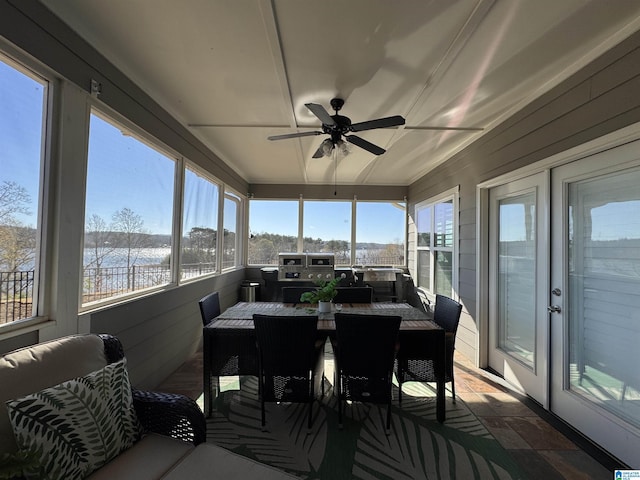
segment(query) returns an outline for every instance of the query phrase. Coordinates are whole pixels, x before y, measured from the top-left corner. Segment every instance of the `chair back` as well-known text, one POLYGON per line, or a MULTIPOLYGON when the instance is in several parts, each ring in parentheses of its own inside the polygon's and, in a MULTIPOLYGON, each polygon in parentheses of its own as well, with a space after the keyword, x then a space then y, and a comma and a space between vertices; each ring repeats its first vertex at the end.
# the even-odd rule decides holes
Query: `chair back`
POLYGON ((317 330, 318 316, 285 316, 254 314, 253 316, 260 363, 263 374, 269 376, 294 376, 307 377, 314 364, 315 354, 315 343, 317 339, 317 330))
POLYGON ((282 287, 282 299, 283 303, 300 303, 300 298, 303 293, 308 292, 314 291, 316 289, 312 286, 308 286, 306 287, 282 287))
POLYGON ((436 302, 434 312, 434 321, 446 331, 455 335, 457 330, 462 308, 461 304, 448 297, 441 295, 436 295, 436 302))
POLYGON ((352 314, 337 312, 335 316, 337 343, 337 362, 340 373, 354 377, 373 377, 382 378, 393 370, 398 333, 401 320, 401 316, 352 314))
POLYGON ((217 291, 209 294, 199 300, 199 304, 202 320, 204 326, 208 325, 213 319, 221 314, 220 304, 219 299, 219 294, 217 291))
POLYGON ((333 300, 334 303, 372 303, 373 293, 373 287, 336 287, 337 293, 333 300))

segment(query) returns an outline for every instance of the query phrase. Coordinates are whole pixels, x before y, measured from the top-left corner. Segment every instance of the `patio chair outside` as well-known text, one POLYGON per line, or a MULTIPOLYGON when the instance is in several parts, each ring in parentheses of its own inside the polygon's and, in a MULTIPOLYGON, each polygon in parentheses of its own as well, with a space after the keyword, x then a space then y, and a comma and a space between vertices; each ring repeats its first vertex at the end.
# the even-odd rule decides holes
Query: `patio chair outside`
POLYGON ((317 391, 323 392, 324 360, 324 342, 318 342, 317 316, 277 316, 253 314, 258 351, 259 373, 259 393, 261 405, 261 426, 265 429, 265 402, 291 402, 308 403, 308 428, 311 429, 313 403, 317 391))
POLYGON ((337 287, 337 294, 332 301, 335 303, 372 303, 373 293, 373 287, 337 287))
POLYGON ((209 294, 204 297, 199 301, 199 305, 203 323, 204 326, 208 325, 215 317, 219 316, 221 312, 219 298, 219 294, 217 291, 209 294))
MULTIPOLYGON (((436 382, 433 353, 427 350, 423 344, 406 339, 400 346, 397 358, 396 374, 399 385, 399 402, 402 402, 402 384, 407 381, 430 382, 436 382)), ((452 299, 442 295, 436 295, 436 301, 434 311, 434 322, 445 330, 445 383, 451 382, 452 397, 455 404, 455 388, 453 362, 455 340, 461 312, 463 306, 452 299)))
POLYGON ((339 423, 342 427, 343 405, 348 400, 354 401, 387 404, 386 427, 385 432, 389 434, 391 417, 392 375, 399 328, 401 320, 401 316, 335 313, 337 343, 335 341, 336 387, 339 405, 339 423))
POLYGON ((300 298, 303 293, 316 290, 313 286, 301 287, 294 286, 290 287, 282 287, 282 299, 283 303, 300 303, 300 298))

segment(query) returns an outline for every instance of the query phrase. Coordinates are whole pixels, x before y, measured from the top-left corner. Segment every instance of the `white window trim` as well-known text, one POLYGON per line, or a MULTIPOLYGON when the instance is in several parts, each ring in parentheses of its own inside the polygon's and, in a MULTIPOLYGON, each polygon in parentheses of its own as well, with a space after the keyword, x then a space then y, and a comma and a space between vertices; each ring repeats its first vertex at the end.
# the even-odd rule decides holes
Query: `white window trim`
POLYGON ((245 202, 245 198, 236 191, 223 184, 221 187, 221 199, 219 211, 219 230, 222 234, 218 236, 218 240, 217 247, 222 254, 215 257, 218 262, 219 272, 228 272, 243 267, 243 245, 244 231, 243 227, 244 223, 243 219, 244 213, 243 203, 245 202), (236 202, 236 211, 235 226, 236 230, 235 237, 235 251, 234 266, 223 268, 224 242, 224 204, 227 199, 236 202))
MULTIPOLYGON (((452 188, 418 203, 415 205, 416 219, 413 237, 415 264, 415 275, 417 279, 419 251, 426 250, 432 250, 432 247, 427 248, 418 246, 418 236, 417 213, 420 209, 432 207, 444 201, 452 200, 453 212, 453 230, 454 238, 452 247, 438 247, 437 250, 452 251, 452 289, 451 298, 457 301, 459 300, 458 286, 459 278, 459 192, 459 185, 452 188)), ((430 290, 421 286, 417 286, 417 289, 428 298, 431 302, 435 301, 436 294, 430 290)), ((430 275, 432 281, 434 273, 433 256, 431 256, 430 275)), ((432 209, 431 220, 433 220, 433 211, 432 209)))
POLYGON ((34 316, 20 319, 0 325, 0 341, 55 325, 57 323, 49 319, 49 307, 51 292, 44 284, 48 282, 51 274, 50 261, 45 255, 48 250, 52 215, 53 209, 51 199, 51 185, 54 180, 52 177, 54 144, 59 133, 58 126, 54 119, 58 113, 57 99, 60 95, 60 87, 56 75, 48 68, 16 48, 9 42, 0 37, 0 59, 9 66, 31 78, 39 78, 44 82, 45 98, 43 108, 42 142, 39 169, 39 181, 37 205, 37 227, 35 269, 32 306, 32 311, 36 313, 34 316))

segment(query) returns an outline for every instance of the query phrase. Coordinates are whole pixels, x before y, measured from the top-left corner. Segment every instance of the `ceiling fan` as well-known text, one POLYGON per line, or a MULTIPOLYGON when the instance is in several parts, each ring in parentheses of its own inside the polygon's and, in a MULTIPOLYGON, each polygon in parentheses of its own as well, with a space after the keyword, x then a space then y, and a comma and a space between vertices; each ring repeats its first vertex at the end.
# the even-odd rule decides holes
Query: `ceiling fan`
POLYGON ((356 135, 347 135, 348 133, 404 125, 406 120, 400 115, 386 117, 353 124, 349 118, 338 114, 344 104, 344 100, 340 98, 333 98, 330 103, 336 114, 331 116, 322 105, 311 103, 304 104, 322 123, 322 131, 305 132, 271 136, 267 138, 271 140, 277 140, 326 134, 331 137, 324 140, 314 154, 312 158, 320 158, 324 156, 330 156, 334 147, 346 153, 346 145, 343 139, 375 155, 383 155, 386 150, 356 135))

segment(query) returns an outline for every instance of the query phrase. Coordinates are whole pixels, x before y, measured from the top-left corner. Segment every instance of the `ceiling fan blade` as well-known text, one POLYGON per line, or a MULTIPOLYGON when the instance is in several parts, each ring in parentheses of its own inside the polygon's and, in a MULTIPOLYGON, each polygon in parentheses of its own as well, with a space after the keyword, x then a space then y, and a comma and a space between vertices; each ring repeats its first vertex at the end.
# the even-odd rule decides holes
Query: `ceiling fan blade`
POLYGON ((303 132, 287 134, 270 136, 266 138, 268 138, 268 140, 277 140, 295 138, 299 137, 314 136, 323 134, 323 132, 315 131, 311 131, 313 132, 303 132))
POLYGON ((316 159, 321 158, 325 155, 324 154, 322 143, 313 155, 312 158, 316 159))
POLYGON ((390 127, 397 126, 405 124, 405 119, 399 115, 394 116, 386 117, 363 122, 352 124, 350 130, 356 132, 373 129, 390 127))
POLYGON ((345 137, 349 142, 362 148, 366 150, 375 155, 380 155, 385 154, 386 150, 360 137, 354 135, 346 136, 345 137))
POLYGON ((331 126, 335 125, 335 122, 331 116, 322 105, 312 103, 308 103, 304 105, 325 125, 331 125, 331 126))
POLYGON ((448 131, 482 131, 485 129, 482 127, 458 127, 436 126, 407 126, 404 130, 425 130, 448 131))

